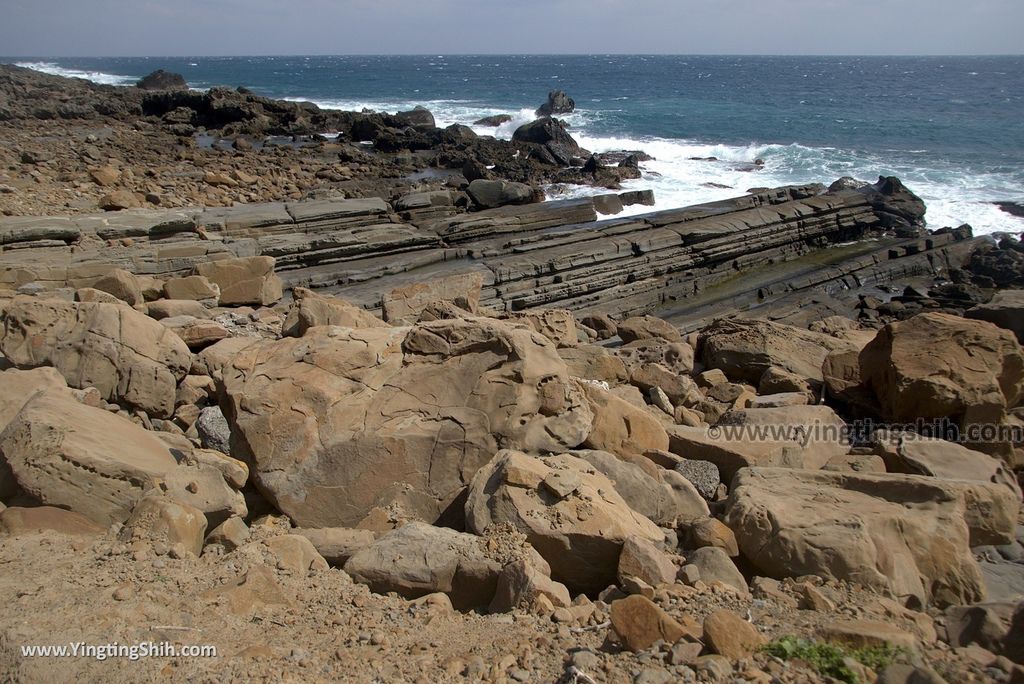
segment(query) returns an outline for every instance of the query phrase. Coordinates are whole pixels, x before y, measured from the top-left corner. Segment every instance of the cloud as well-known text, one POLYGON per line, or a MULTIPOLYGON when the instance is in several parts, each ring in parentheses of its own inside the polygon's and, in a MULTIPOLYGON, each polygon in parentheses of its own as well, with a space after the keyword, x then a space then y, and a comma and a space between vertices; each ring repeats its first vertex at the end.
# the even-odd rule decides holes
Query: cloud
POLYGON ((14 56, 232 55, 245 54, 643 53, 882 54, 1020 53, 1019 27, 1024 25, 1024 4, 1018 0, 890 0, 886 3, 852 3, 847 0, 473 0, 179 0, 173 3, 119 0, 5 0, 4 20, 0 28, 0 49, 14 56))

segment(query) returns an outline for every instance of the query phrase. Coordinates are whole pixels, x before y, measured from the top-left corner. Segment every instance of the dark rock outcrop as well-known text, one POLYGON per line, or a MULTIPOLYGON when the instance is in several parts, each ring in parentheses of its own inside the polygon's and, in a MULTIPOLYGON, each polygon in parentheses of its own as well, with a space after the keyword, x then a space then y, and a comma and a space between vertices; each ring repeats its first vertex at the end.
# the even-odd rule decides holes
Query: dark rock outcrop
POLYGON ((432 129, 436 127, 434 116, 430 111, 421 106, 417 106, 413 110, 395 113, 395 118, 404 124, 418 128, 432 129))
POLYGON ((528 185, 500 180, 493 180, 477 179, 470 183, 467 191, 477 207, 485 209, 509 205, 515 205, 528 204, 543 200, 543 193, 537 191, 528 185))
POLYGON ((474 125, 493 127, 497 127, 505 123, 512 121, 512 116, 507 114, 500 114, 491 116, 484 117, 474 122, 474 125))
POLYGON ((912 227, 922 227, 926 224, 924 218, 926 210, 924 202, 904 185, 897 177, 880 177, 877 183, 858 189, 867 195, 869 201, 881 220, 882 226, 887 228, 912 227))
POLYGON ((551 117, 543 117, 520 127, 515 131, 512 138, 514 142, 527 142, 542 145, 544 149, 540 152, 542 161, 569 167, 573 159, 588 156, 587 152, 581 148, 568 132, 563 122, 551 117))
POLYGON ((145 76, 136 83, 136 87, 145 90, 163 90, 186 89, 187 84, 184 78, 181 74, 166 71, 162 69, 158 69, 145 76))
POLYGON ((575 109, 575 101, 567 95, 564 91, 559 90, 549 91, 547 101, 536 110, 536 115, 540 117, 550 116, 556 114, 563 114, 572 113, 575 109))

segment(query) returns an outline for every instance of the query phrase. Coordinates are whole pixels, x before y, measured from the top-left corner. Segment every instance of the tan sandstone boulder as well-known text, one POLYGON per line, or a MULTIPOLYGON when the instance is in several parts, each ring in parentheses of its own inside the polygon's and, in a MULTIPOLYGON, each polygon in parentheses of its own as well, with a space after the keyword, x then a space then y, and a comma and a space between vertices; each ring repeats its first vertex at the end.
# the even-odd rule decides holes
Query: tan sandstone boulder
POLYGON ((251 305, 270 305, 280 300, 283 295, 283 283, 274 271, 276 260, 269 256, 255 256, 238 258, 216 260, 197 264, 195 268, 196 275, 203 276, 220 289, 219 303, 224 306, 251 305))
POLYGON ((75 291, 74 297, 74 301, 79 302, 94 302, 113 304, 126 304, 124 302, 113 295, 101 290, 93 288, 80 288, 75 291))
POLYGON ((187 345, 190 350, 199 350, 226 338, 230 337, 230 332, 222 325, 216 321, 185 315, 180 315, 160 319, 160 324, 172 331, 187 345))
POLYGON ((1008 407, 1016 406, 1024 395, 1024 352, 1012 333, 985 321, 976 321, 940 313, 928 313, 887 325, 860 354, 860 370, 864 385, 876 396, 883 418, 910 423, 918 418, 929 419, 951 418, 962 423, 1000 423, 1008 407))
POLYGON ((167 544, 172 547, 179 544, 189 553, 198 557, 202 550, 207 526, 207 520, 203 512, 193 507, 163 496, 155 490, 150 494, 142 497, 136 505, 131 515, 119 533, 119 537, 122 541, 129 542, 136 540, 159 541, 167 544))
POLYGON ((214 520, 245 514, 245 504, 241 494, 230 487, 219 470, 199 462, 180 452, 175 452, 157 435, 105 410, 84 405, 71 396, 67 390, 48 390, 32 397, 0 434, 0 462, 6 465, 20 489, 44 504, 64 508, 83 514, 102 525, 126 520, 144 493, 158 487, 176 501, 195 507, 214 520))
POLYGON ((187 373, 193 358, 185 343, 171 331, 147 316, 124 306, 100 303, 78 303, 30 297, 16 297, 2 305, 0 312, 0 352, 18 367, 53 366, 62 374, 70 386, 78 388, 96 387, 105 399, 139 408, 153 417, 167 418, 173 415, 176 384, 187 373))
POLYGON ((327 325, 354 328, 386 327, 388 324, 361 308, 341 298, 320 295, 306 288, 294 288, 293 293, 294 300, 285 320, 282 332, 283 336, 302 337, 309 328, 327 325))
POLYGON ((822 468, 832 459, 846 454, 849 450, 845 424, 831 408, 823 405, 733 410, 725 414, 717 425, 708 428, 677 426, 668 428, 670 439, 670 450, 683 458, 711 462, 718 467, 724 482, 728 482, 740 468, 756 466, 782 467, 815 470, 822 468))
POLYGON ((645 457, 627 461, 607 452, 597 451, 573 451, 572 455, 583 459, 612 481, 616 490, 633 510, 664 527, 674 527, 678 521, 700 518, 710 515, 707 503, 691 482, 677 472, 645 463, 645 457))
POLYGON ((389 323, 399 325, 407 325, 417 322, 422 311, 432 304, 438 302, 450 302, 462 309, 471 313, 477 313, 484 276, 480 271, 470 273, 458 274, 425 282, 419 282, 396 289, 382 296, 383 319, 389 323))
POLYGON ((1021 490, 1013 473, 1000 461, 988 455, 945 440, 923 437, 913 433, 896 433, 879 430, 874 433, 874 447, 877 454, 884 460, 886 469, 890 473, 916 474, 955 480, 972 480, 1000 484, 1007 487, 1017 499, 1021 497, 1021 490))
MULTIPOLYGON (((61 390, 68 387, 62 375, 50 366, 29 370, 9 369, 0 373, 0 433, 21 410, 27 402, 37 394, 50 389, 61 390)), ((0 501, 12 500, 18 492, 17 484, 4 459, 0 458, 0 501)))
POLYGON ((727 506, 726 524, 735 532, 741 551, 760 572, 776 577, 811 575, 844 579, 915 601, 918 605, 974 602, 984 597, 981 574, 970 552, 973 531, 1012 538, 1019 502, 1013 501, 1005 487, 980 483, 968 483, 908 475, 874 475, 752 467, 737 474, 727 506))
POLYGON ((560 348, 575 347, 579 342, 576 321, 571 311, 560 309, 539 309, 535 310, 514 313, 508 315, 507 320, 525 325, 534 331, 545 336, 560 348))
POLYGON ((395 592, 406 598, 412 599, 438 592, 447 594, 455 608, 463 610, 488 606, 494 597, 503 564, 486 552, 485 540, 479 537, 417 522, 412 522, 385 535, 375 542, 357 551, 344 566, 345 571, 357 582, 367 584, 373 591, 381 593, 395 592))
POLYGON ((650 648, 657 641, 673 644, 682 639, 690 641, 699 641, 703 635, 701 625, 685 615, 683 622, 679 622, 669 615, 650 600, 642 596, 635 595, 611 603, 611 627, 628 650, 636 652, 650 648))
POLYGON ((682 335, 676 327, 664 320, 650 315, 629 318, 618 323, 617 330, 619 336, 625 344, 641 340, 646 340, 654 338, 665 340, 669 342, 682 342, 682 335))
POLYGON ((4 508, 0 503, 0 535, 16 536, 44 532, 54 532, 65 535, 73 536, 96 537, 104 534, 106 529, 85 516, 74 512, 48 506, 25 508, 16 507, 4 508))
POLYGON ((699 345, 702 350, 702 358, 706 368, 723 370, 730 380, 758 386, 763 374, 770 368, 781 369, 817 385, 822 383, 822 366, 828 353, 841 349, 859 349, 861 345, 851 340, 762 320, 723 319, 716 321, 700 332, 699 345))
POLYGON ((210 302, 215 305, 219 302, 220 294, 220 287, 202 275, 193 275, 184 277, 168 279, 163 285, 163 291, 167 299, 202 302, 203 301, 210 302))
POLYGON ((648 450, 667 450, 669 446, 669 438, 664 426, 648 411, 623 400, 593 383, 582 383, 593 418, 593 424, 585 443, 588 448, 624 455, 630 454, 639 455, 648 450))
POLYGON ((713 612, 705 618, 703 625, 704 639, 710 651, 733 660, 738 660, 749 656, 766 643, 767 639, 759 633, 756 627, 732 611, 725 609, 720 609, 713 612))
POLYGON ((109 294, 131 306, 136 306, 144 303, 144 297, 139 283, 135 275, 122 269, 113 269, 111 272, 95 281, 92 286, 95 289, 109 294))
POLYGON ((550 567, 539 558, 522 558, 506 564, 499 575, 494 596, 488 609, 491 613, 507 612, 517 608, 534 610, 542 600, 546 600, 555 608, 568 608, 571 604, 571 598, 568 589, 562 584, 550 579, 550 567))
POLYGON ((567 585, 574 592, 600 591, 616 581, 619 556, 624 542, 633 537, 661 544, 664 536, 656 525, 631 509, 616 491, 613 483, 586 462, 568 454, 538 458, 517 451, 503 450, 473 478, 466 504, 466 524, 470 531, 481 534, 494 524, 508 523, 524 534, 530 543, 550 565, 552 578, 567 585))
POLYGON ((566 362, 569 373, 573 376, 589 380, 608 383, 612 385, 624 382, 628 379, 628 374, 622 360, 602 347, 591 345, 581 345, 573 347, 563 347, 558 350, 559 356, 566 362))
POLYGON ((274 504, 300 527, 355 527, 375 509, 395 504, 407 518, 434 522, 459 495, 476 472, 502 445, 533 451, 562 451, 578 446, 591 430, 592 414, 582 392, 567 372, 553 345, 541 335, 489 319, 429 321, 410 328, 311 328, 304 337, 257 343, 237 351, 213 377, 222 376, 232 431, 232 453, 249 461, 255 483, 274 504))
POLYGON ((965 312, 965 317, 978 320, 987 321, 1014 333, 1019 342, 1024 343, 1024 290, 1002 290, 996 293, 992 300, 988 303, 979 305, 965 312))

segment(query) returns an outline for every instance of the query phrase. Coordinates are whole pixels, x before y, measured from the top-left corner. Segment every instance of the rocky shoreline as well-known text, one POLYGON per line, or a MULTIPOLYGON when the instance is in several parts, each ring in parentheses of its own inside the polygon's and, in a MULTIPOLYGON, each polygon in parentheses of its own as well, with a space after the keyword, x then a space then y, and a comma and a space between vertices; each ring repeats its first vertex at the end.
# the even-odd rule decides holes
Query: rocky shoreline
POLYGON ((629 154, 592 158, 553 115, 572 109, 571 97, 557 91, 511 142, 479 137, 463 127, 436 128, 426 109, 391 115, 326 111, 231 90, 188 91, 170 74, 156 74, 144 88, 109 88, 0 66, 0 133, 6 140, 0 226, 0 597, 13 608, 0 616, 0 680, 9 681, 130 680, 170 677, 200 681, 773 682, 1024 682, 1024 553, 1019 474, 1024 465, 1024 246, 1019 237, 975 238, 969 226, 927 230, 924 204, 896 178, 756 190, 731 200, 619 218, 624 205, 651 204, 645 192, 608 192, 584 199, 539 201, 543 183, 585 182, 609 189, 638 170, 629 154), (215 658, 31 658, 26 645, 112 642, 215 646, 215 658))

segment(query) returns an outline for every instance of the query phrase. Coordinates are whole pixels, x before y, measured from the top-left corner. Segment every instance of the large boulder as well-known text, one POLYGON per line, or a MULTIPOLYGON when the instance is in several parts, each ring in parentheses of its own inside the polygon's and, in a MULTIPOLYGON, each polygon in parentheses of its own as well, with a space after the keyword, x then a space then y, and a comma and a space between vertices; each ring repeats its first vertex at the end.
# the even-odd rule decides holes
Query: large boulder
POLYGON ((619 336, 625 344, 640 340, 661 339, 670 342, 682 342, 682 335, 676 327, 664 320, 650 315, 632 317, 618 323, 617 330, 619 336))
MULTIPOLYGON (((367 584, 373 591, 381 593, 395 592, 406 598, 412 599, 439 592, 447 594, 456 609, 465 610, 489 606, 494 598, 500 574, 505 564, 514 560, 502 558, 488 548, 487 539, 417 522, 411 522, 385 535, 373 543, 355 552, 343 568, 356 582, 367 584)), ((518 557, 527 555, 528 549, 519 549, 518 557)))
POLYGON ((877 399, 881 415, 888 420, 910 423, 918 419, 951 419, 963 425, 1001 422, 1008 407, 1016 406, 1024 396, 1024 352, 1013 334, 990 323, 939 313, 927 313, 885 326, 860 354, 860 372, 863 384, 877 399))
POLYGON ((187 346, 179 337, 156 321, 126 306, 102 303, 82 303, 30 297, 16 297, 0 307, 0 352, 12 363, 21 368, 52 366, 62 374, 70 386, 78 388, 96 387, 105 399, 142 409, 152 417, 167 418, 173 415, 176 384, 190 370, 192 355, 187 346))
POLYGON ((697 642, 701 640, 703 633, 701 626, 688 616, 684 614, 680 623, 645 596, 635 595, 612 602, 610 610, 610 620, 612 629, 627 649, 634 652, 644 651, 660 641, 666 644, 674 644, 682 640, 697 642))
POLYGON ((297 287, 293 289, 293 302, 286 317, 282 332, 283 336, 302 337, 309 328, 326 325, 355 328, 385 327, 389 325, 367 311, 341 298, 321 295, 305 288, 297 287))
POLYGON ((628 374, 625 366, 620 358, 610 353, 602 347, 591 345, 580 345, 573 347, 563 347, 558 350, 559 355, 566 363, 569 371, 573 376, 594 381, 604 382, 614 385, 624 382, 628 379, 628 374))
POLYGON ((436 127, 435 119, 431 111, 420 105, 418 105, 411 110, 398 112, 393 116, 402 124, 416 128, 431 129, 436 127))
POLYGON ((347 561, 360 550, 373 544, 377 538, 377 533, 364 529, 338 528, 314 528, 310 529, 298 528, 293 532, 308 539, 313 545, 321 556, 332 566, 344 566, 347 561))
POLYGON ((648 450, 667 450, 669 446, 669 437, 663 425, 648 411, 632 404, 593 383, 582 383, 593 417, 593 426, 584 443, 587 448, 611 452, 620 455, 639 455, 648 450))
POLYGON ((131 306, 139 305, 144 303, 144 299, 139 282, 135 275, 122 269, 113 269, 111 272, 95 281, 91 286, 95 289, 107 293, 131 306))
POLYGON ((567 167, 574 158, 584 157, 589 155, 568 132, 564 123, 560 120, 549 117, 543 117, 521 126, 513 133, 512 141, 538 144, 543 146, 546 158, 567 167))
POLYGON ((47 506, 39 506, 27 508, 15 507, 5 508, 0 503, 0 536, 6 535, 13 536, 51 532, 71 536, 98 537, 105 533, 106 529, 84 515, 63 509, 47 506))
MULTIPOLYGON (((60 390, 67 387, 65 380, 56 370, 50 367, 41 367, 36 369, 28 370, 9 369, 0 373, 0 434, 9 423, 21 410, 27 402, 40 392, 52 389, 60 390)), ((12 500, 18 493, 17 484, 4 460, 0 456, 0 502, 12 500)))
POLYGON ((716 425, 709 428, 680 426, 669 426, 670 450, 682 458, 711 462, 717 466, 724 481, 728 482, 740 468, 755 466, 782 467, 815 470, 824 467, 831 459, 848 453, 850 448, 846 425, 831 408, 823 405, 798 406, 771 408, 743 409, 726 412, 716 425))
POLYGON ((986 304, 979 305, 965 312, 965 317, 977 320, 987 321, 1014 333, 1020 343, 1024 343, 1024 290, 1004 290, 996 293, 992 300, 986 304))
POLYGON ((925 223, 924 218, 926 211, 925 203, 904 185, 898 178, 893 176, 885 177, 880 176, 877 183, 859 188, 859 191, 867 195, 876 215, 881 221, 882 227, 923 227, 925 223))
POLYGON ((663 527, 674 527, 677 522, 709 516, 709 508, 692 483, 679 473, 656 466, 650 460, 641 457, 632 462, 624 460, 610 453, 599 451, 576 451, 571 454, 586 461, 613 482, 616 490, 632 509, 663 527))
POLYGON ((8 369, 0 373, 0 433, 31 398, 41 392, 53 389, 59 390, 68 387, 64 377, 54 368, 45 366, 29 370, 8 369))
POLYGON ((119 538, 127 542, 137 540, 160 541, 172 547, 180 544, 187 552, 195 556, 201 555, 208 522, 204 514, 197 509, 154 492, 141 498, 119 533, 119 538))
POLYGON ((466 524, 470 531, 481 534, 493 525, 507 523, 525 534, 529 542, 551 566, 551 578, 563 583, 574 592, 597 592, 616 582, 619 556, 626 540, 634 536, 656 543, 663 542, 663 534, 654 523, 631 509, 610 480, 583 460, 568 454, 539 458, 516 451, 503 450, 473 478, 466 503, 466 524))
POLYGON ((327 326, 311 328, 304 337, 258 343, 237 351, 219 372, 232 428, 232 454, 249 460, 255 484, 277 507, 301 527, 357 526, 374 508, 397 505, 411 518, 433 522, 453 503, 475 473, 502 445, 533 451, 561 451, 578 446, 591 430, 592 414, 579 386, 570 378, 552 343, 535 333, 487 318, 432 321, 411 327, 353 329, 327 326))
POLYGON ((722 369, 730 380, 757 386, 766 370, 773 367, 787 371, 817 386, 822 383, 822 366, 828 353, 841 349, 860 349, 856 341, 762 320, 721 319, 714 322, 700 333, 698 346, 702 351, 702 360, 707 369, 722 369))
POLYGON ((572 113, 575 109, 575 101, 562 90, 554 90, 549 92, 546 102, 539 107, 536 111, 537 117, 547 117, 556 114, 563 114, 572 113))
POLYGON ((482 272, 469 272, 423 282, 419 282, 395 289, 383 295, 382 301, 383 319, 389 323, 397 325, 409 325, 415 323, 421 314, 429 305, 439 302, 450 302, 470 313, 477 313, 483 279, 482 272))
POLYGON ((164 294, 168 299, 177 300, 186 300, 200 302, 205 301, 215 304, 219 301, 220 295, 219 287, 204 276, 198 275, 168 279, 164 284, 164 294))
POLYGON ((959 444, 935 438, 922 437, 914 433, 892 433, 885 431, 876 431, 874 438, 875 451, 884 461, 887 472, 896 473, 916 474, 946 479, 988 482, 1005 486, 1019 499, 1022 493, 1015 476, 1001 461, 986 454, 969 449, 959 444))
POLYGON ((532 187, 526 184, 501 180, 475 179, 469 184, 467 191, 476 206, 481 209, 495 208, 507 205, 518 205, 534 203, 544 197, 536 193, 532 187))
POLYGON ((537 309, 521 312, 510 313, 503 316, 503 320, 521 324, 549 339, 559 348, 573 347, 579 345, 579 335, 575 318, 572 312, 564 309, 537 309))
POLYGON ((283 282, 274 272, 276 260, 269 256, 255 256, 208 261, 195 265, 196 275, 203 276, 220 289, 220 304, 224 306, 253 305, 264 306, 274 304, 283 297, 283 282))
POLYGON ((136 87, 145 90, 179 90, 187 88, 187 83, 181 74, 166 71, 162 69, 157 69, 141 79, 136 83, 136 87))
POLYGON ((572 600, 568 590, 563 584, 556 582, 550 578, 550 567, 533 551, 532 554, 506 564, 498 578, 497 589, 488 610, 493 613, 507 612, 517 608, 535 610, 540 607, 542 598, 555 608, 569 608, 572 600))
POLYGON ((82 514, 103 525, 126 520, 141 497, 148 491, 159 488, 176 501, 195 507, 217 522, 234 515, 244 515, 246 511, 243 496, 228 485, 220 469, 171 447, 154 433, 107 411, 82 404, 66 390, 49 390, 38 393, 30 399, 0 434, 0 462, 6 465, 21 491, 42 504, 64 508, 82 514))
POLYGON ((1012 539, 1019 503, 1000 485, 946 481, 911 475, 877 475, 751 467, 740 472, 733 481, 725 522, 734 531, 742 553, 761 573, 778 578, 812 575, 849 580, 923 605, 972 603, 985 597, 981 575, 969 549, 974 537, 1012 539))

